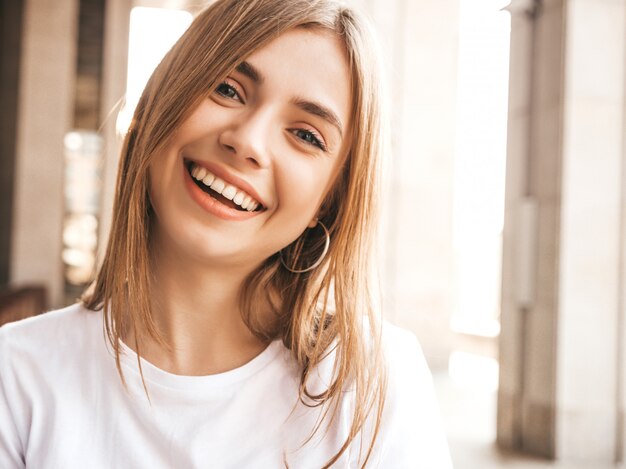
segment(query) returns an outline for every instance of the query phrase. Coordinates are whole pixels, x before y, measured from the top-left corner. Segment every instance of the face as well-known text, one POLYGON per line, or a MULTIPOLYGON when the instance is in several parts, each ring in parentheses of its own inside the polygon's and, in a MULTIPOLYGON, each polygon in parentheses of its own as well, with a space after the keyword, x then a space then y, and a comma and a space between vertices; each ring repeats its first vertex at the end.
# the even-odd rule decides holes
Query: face
POLYGON ((151 200, 156 216, 155 231, 156 249, 166 249, 182 257, 213 265, 231 265, 252 268, 293 241, 309 226, 314 226, 321 205, 344 162, 348 147, 351 103, 350 76, 344 50, 338 38, 328 32, 296 29, 285 33, 248 57, 195 108, 174 134, 163 151, 153 156, 149 171, 151 200))

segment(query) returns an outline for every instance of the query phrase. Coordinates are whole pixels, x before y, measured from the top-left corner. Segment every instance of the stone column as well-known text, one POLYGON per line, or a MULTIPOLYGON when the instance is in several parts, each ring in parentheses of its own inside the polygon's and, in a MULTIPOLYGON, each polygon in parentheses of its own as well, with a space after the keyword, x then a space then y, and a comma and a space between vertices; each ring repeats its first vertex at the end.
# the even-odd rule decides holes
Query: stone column
POLYGON ((63 211, 63 139, 66 132, 71 129, 74 111, 74 87, 76 63, 76 38, 78 11, 78 0, 68 0, 61 2, 46 0, 27 0, 24 7, 20 88, 18 107, 14 193, 10 284, 39 283, 47 287, 50 307, 61 306, 63 289, 61 246, 63 211))
POLYGON ((622 231, 621 219, 625 205, 622 198, 624 183, 624 89, 626 78, 624 72, 626 28, 626 0, 567 0, 566 27, 565 71, 563 112, 562 155, 560 254, 558 261, 560 280, 557 292, 559 298, 556 375, 557 454, 560 458, 610 463, 616 458, 618 405, 624 403, 624 389, 618 386, 618 376, 623 373, 625 364, 618 353, 622 338, 619 328, 624 312, 620 300, 620 274, 620 256, 626 241, 626 232, 622 231))
POLYGON ((102 133, 105 144, 103 170, 103 178, 102 201, 100 216, 99 243, 98 256, 100 260, 103 258, 110 230, 118 163, 120 154, 122 139, 116 134, 116 120, 126 92, 130 12, 132 5, 132 0, 108 0, 106 4, 104 39, 103 68, 103 82, 101 102, 102 120, 103 124, 102 133))
POLYGON ((0 0, 0 107, 3 111, 0 115, 0 288, 7 286, 10 279, 11 237, 11 229, 13 214, 13 204, 14 176, 17 125, 16 124, 19 90, 19 68, 21 57, 23 3, 5 0, 0 0))
POLYGON ((555 378, 553 370, 555 363, 555 324, 558 306, 556 295, 560 198, 558 191, 561 164, 560 137, 562 99, 563 3, 555 0, 549 6, 530 1, 514 1, 509 8, 511 12, 511 53, 505 208, 505 219, 503 237, 501 330, 500 343, 500 385, 498 397, 498 440, 501 446, 519 448, 535 454, 554 457, 554 408, 555 378))
POLYGON ((498 443, 503 446, 558 459, 600 464, 613 462, 619 457, 621 432, 617 411, 624 406, 624 277, 624 189, 626 185, 623 137, 624 115, 625 0, 565 0, 513 1, 512 6, 511 72, 502 292, 501 370, 498 409, 498 443))

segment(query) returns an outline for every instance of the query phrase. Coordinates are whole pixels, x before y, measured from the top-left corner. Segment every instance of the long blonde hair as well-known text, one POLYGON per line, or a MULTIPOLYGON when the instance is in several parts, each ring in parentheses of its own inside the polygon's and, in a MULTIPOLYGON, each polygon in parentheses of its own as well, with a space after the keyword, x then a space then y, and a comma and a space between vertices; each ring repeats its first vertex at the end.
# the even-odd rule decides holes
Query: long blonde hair
MULTIPOLYGON (((371 440, 363 458, 363 467, 369 460, 380 425, 386 390, 386 380, 380 342, 380 312, 372 305, 371 262, 378 211, 381 143, 381 110, 378 67, 368 25, 353 10, 328 0, 219 0, 200 13, 156 69, 145 87, 123 146, 118 175, 111 232, 103 262, 94 282, 81 301, 91 310, 104 309, 106 334, 115 352, 118 371, 124 380, 120 365, 121 338, 125 330, 143 331, 160 343, 164 343, 150 311, 149 237, 154 217, 148 195, 148 170, 151 160, 167 143, 169 138, 202 99, 247 56, 291 28, 318 28, 335 33, 343 41, 352 79, 352 121, 351 147, 341 172, 321 208, 320 219, 328 228, 331 238, 329 250, 322 264, 310 273, 292 274, 281 265, 278 253, 271 256, 245 280, 239 295, 243 320, 258 337, 265 339, 281 338, 302 369, 299 399, 307 406, 323 406, 323 416, 311 433, 319 431, 322 420, 332 423, 347 387, 354 389, 356 401, 351 427, 346 441, 325 467, 329 467, 338 460, 363 429, 368 417, 373 419, 371 440), (325 391, 315 394, 307 389, 309 375, 326 355, 332 346, 335 352, 334 379, 325 391), (275 320, 271 327, 261 324, 257 307, 268 304, 273 310, 275 320)), ((310 246, 313 242, 304 236, 282 251, 303 266, 312 265, 318 252, 310 246)))

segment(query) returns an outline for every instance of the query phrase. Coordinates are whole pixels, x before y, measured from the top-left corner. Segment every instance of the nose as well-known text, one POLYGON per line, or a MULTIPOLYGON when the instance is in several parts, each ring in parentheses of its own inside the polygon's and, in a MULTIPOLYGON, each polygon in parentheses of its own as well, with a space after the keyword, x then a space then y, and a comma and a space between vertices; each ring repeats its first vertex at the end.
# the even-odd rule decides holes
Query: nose
POLYGON ((219 136, 219 142, 220 146, 243 162, 256 168, 264 168, 268 166, 270 162, 269 151, 269 142, 271 130, 269 123, 269 117, 265 116, 260 113, 249 113, 234 122, 223 130, 219 136))

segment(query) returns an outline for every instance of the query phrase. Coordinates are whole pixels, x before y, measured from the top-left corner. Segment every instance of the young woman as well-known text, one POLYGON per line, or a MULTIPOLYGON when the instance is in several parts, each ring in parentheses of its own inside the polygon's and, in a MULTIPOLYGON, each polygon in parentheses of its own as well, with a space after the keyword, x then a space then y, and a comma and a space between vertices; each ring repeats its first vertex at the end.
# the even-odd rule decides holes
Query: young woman
POLYGON ((112 230, 102 268, 81 303, 0 329, 0 467, 119 468, 317 468, 322 467, 449 468, 450 461, 437 414, 430 375, 414 336, 380 321, 380 310, 372 305, 369 273, 377 206, 381 128, 377 66, 365 25, 353 11, 325 0, 219 0, 199 15, 154 72, 143 93, 124 144, 120 162, 112 230))

